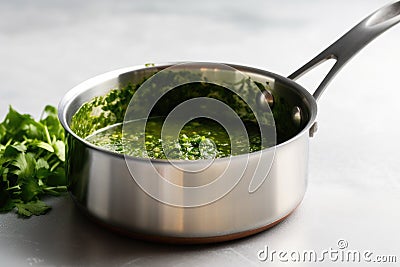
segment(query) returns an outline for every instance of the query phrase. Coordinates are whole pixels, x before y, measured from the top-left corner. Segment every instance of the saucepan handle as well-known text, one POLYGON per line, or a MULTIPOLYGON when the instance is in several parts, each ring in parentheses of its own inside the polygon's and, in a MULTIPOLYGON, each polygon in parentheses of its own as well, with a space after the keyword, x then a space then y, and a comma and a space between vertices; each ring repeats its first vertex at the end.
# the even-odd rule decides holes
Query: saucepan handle
POLYGON ((400 1, 398 1, 381 8, 370 15, 362 21, 322 52, 288 77, 290 79, 295 80, 319 64, 329 59, 337 59, 334 65, 319 85, 313 94, 314 98, 318 100, 328 84, 340 69, 359 51, 371 41, 379 35, 391 27, 400 22, 400 1))

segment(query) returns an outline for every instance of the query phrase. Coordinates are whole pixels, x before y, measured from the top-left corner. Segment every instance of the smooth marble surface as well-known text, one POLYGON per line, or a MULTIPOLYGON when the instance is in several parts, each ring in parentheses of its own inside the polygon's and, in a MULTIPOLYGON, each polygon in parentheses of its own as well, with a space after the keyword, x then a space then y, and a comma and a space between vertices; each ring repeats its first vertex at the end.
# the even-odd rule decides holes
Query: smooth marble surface
MULTIPOLYGON (((400 26, 385 33, 357 55, 332 82, 319 102, 319 130, 311 141, 308 190, 302 203, 291 217, 270 230, 246 239, 214 245, 190 246, 174 246, 141 242, 114 234, 94 224, 79 212, 68 196, 45 200, 53 206, 52 211, 44 216, 22 219, 12 214, 0 214, 0 266, 277 266, 287 266, 288 263, 260 261, 256 254, 267 245, 269 249, 292 251, 336 249, 338 240, 343 239, 348 242, 348 248, 361 251, 370 250, 376 255, 396 255, 398 263, 400 259, 400 139, 400 119, 398 110, 400 95, 399 75, 400 63, 400 26)), ((375 0, 297 1, 207 1, 39 1, 18 0, 0 2, 0 118, 4 117, 10 104, 22 112, 29 112, 38 117, 45 104, 56 104, 68 90, 80 82, 93 76, 113 69, 150 62, 181 61, 212 61, 236 63, 258 67, 286 75, 291 73, 367 15, 388 2, 375 0)), ((325 261, 321 263, 293 263, 292 266, 352 266, 348 263, 325 261)), ((301 81, 310 89, 320 80, 321 72, 315 71, 301 81)), ((371 262, 368 266, 383 266, 371 262)), ((387 262, 384 266, 397 266, 387 262)))

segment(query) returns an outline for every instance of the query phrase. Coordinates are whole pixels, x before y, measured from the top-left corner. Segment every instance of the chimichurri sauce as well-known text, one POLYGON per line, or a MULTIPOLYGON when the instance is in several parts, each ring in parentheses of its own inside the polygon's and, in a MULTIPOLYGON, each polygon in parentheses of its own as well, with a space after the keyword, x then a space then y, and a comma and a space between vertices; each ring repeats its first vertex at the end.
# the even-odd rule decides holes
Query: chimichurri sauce
MULTIPOLYGON (((195 82, 185 83, 171 90, 167 91, 171 86, 175 86, 176 82, 202 80, 200 74, 187 71, 175 73, 162 71, 157 74, 165 76, 158 82, 153 82, 152 87, 161 89, 155 91, 166 92, 156 103, 148 116, 146 130, 142 119, 141 123, 132 121, 123 125, 122 121, 131 114, 144 114, 142 109, 146 110, 148 104, 146 101, 130 106, 132 98, 146 78, 140 82, 126 84, 110 90, 107 94, 98 96, 83 104, 72 117, 70 127, 79 137, 84 138, 95 145, 111 151, 132 156, 157 159, 184 159, 189 160, 228 157, 232 155, 245 154, 271 147, 290 139, 297 134, 301 127, 293 122, 292 116, 293 104, 278 94, 279 90, 271 87, 268 82, 261 83, 254 81, 257 87, 252 86, 250 77, 234 83, 225 82, 231 88, 235 88, 237 94, 223 86, 206 82, 195 82), (200 97, 215 99, 228 106, 235 112, 246 127, 247 134, 228 134, 222 126, 214 120, 202 118, 198 118, 187 123, 184 127, 180 125, 175 137, 161 138, 161 131, 164 119, 179 105, 188 100, 200 97), (249 105, 242 96, 249 100, 256 100, 260 91, 267 90, 274 94, 274 103, 272 109, 272 113, 267 110, 261 112, 261 116, 256 117, 249 105), (261 124, 263 135, 259 133, 261 124)), ((154 99, 155 93, 151 90, 142 92, 144 99, 154 99)), ((258 105, 255 101, 252 105, 258 105)))
POLYGON ((247 134, 241 138, 234 138, 235 142, 231 144, 231 140, 226 130, 220 124, 213 120, 204 118, 197 118, 185 124, 181 130, 177 139, 168 136, 161 138, 161 130, 163 126, 164 117, 152 117, 147 120, 145 131, 143 133, 143 122, 133 121, 124 123, 126 124, 118 123, 99 130, 87 137, 86 140, 95 145, 111 151, 137 157, 157 159, 183 159, 188 160, 205 159, 227 157, 231 155, 242 154, 257 151, 262 149, 260 130, 258 124, 251 122, 244 122, 247 134), (235 149, 231 149, 234 145, 235 149))

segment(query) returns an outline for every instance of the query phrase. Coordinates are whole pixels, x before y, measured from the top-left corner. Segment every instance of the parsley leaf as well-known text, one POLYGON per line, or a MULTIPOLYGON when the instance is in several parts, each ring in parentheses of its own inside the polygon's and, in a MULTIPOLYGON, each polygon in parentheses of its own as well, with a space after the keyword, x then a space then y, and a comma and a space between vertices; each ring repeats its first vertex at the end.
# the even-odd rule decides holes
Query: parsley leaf
POLYGON ((37 201, 32 201, 25 203, 15 203, 15 205, 17 209, 17 213, 20 215, 28 217, 32 215, 38 215, 45 214, 51 207, 39 200, 35 200, 37 201))
POLYGON ((30 178, 35 176, 35 168, 36 162, 33 155, 29 153, 27 154, 23 153, 19 153, 16 157, 15 162, 14 160, 13 165, 19 169, 15 171, 15 172, 20 180, 25 180, 30 179, 30 178))
POLYGON ((51 208, 39 199, 46 195, 58 195, 62 192, 66 191, 66 180, 64 167, 65 157, 65 133, 58 119, 56 107, 46 106, 39 121, 35 121, 30 115, 19 113, 11 107, 3 122, 0 125, 0 212, 8 212, 14 210, 20 215, 24 217, 29 217, 33 215, 40 215, 45 213, 51 208))

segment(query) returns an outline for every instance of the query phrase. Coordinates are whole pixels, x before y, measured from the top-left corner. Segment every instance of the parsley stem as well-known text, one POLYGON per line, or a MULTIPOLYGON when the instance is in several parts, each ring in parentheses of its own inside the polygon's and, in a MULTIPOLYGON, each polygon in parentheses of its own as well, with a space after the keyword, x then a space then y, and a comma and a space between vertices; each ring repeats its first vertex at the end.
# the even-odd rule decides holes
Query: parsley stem
POLYGON ((15 189, 20 190, 21 189, 20 185, 15 185, 17 186, 10 187, 5 190, 14 190, 15 189))
POLYGON ((44 188, 44 190, 49 191, 56 189, 63 190, 67 190, 67 186, 54 186, 52 187, 48 187, 44 188))
POLYGON ((46 125, 44 125, 45 132, 47 140, 49 144, 52 144, 51 139, 49 134, 48 129, 46 125))
POLYGON ((40 158, 41 154, 42 154, 43 150, 39 150, 37 153, 37 156, 35 157, 40 158))
POLYGON ((51 158, 52 154, 53 153, 49 153, 43 158, 47 161, 51 158))
POLYGON ((51 167, 50 171, 52 172, 60 163, 60 161, 58 161, 51 167))
POLYGON ((5 143, 5 147, 9 146, 13 140, 13 138, 10 138, 6 144, 5 143))

